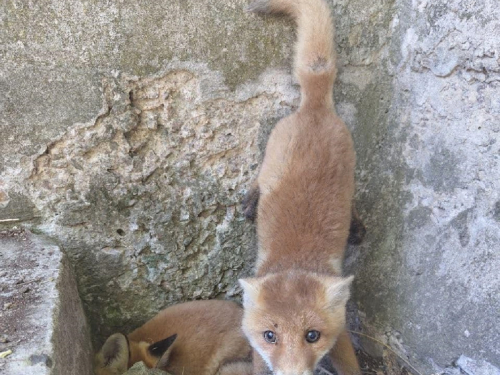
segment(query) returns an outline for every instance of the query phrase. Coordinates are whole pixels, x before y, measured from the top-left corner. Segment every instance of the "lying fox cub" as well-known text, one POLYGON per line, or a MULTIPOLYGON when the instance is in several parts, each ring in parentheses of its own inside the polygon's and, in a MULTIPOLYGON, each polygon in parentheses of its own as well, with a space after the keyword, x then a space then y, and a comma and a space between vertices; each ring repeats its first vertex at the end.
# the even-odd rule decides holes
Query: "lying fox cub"
POLYGON ((198 301, 183 303, 166 308, 153 318, 127 336, 117 333, 109 337, 95 358, 95 371, 97 375, 117 375, 125 373, 136 362, 142 361, 149 367, 162 369, 173 375, 251 375, 252 369, 250 353, 251 349, 241 330, 242 309, 233 302, 216 300, 198 301))
POLYGON ((339 375, 361 374, 345 324, 345 305, 350 295, 349 288, 353 277, 343 278, 341 267, 350 226, 354 183, 355 154, 350 132, 334 110, 332 89, 336 75, 336 58, 333 45, 334 31, 329 7, 324 0, 257 0, 249 6, 249 10, 261 13, 284 13, 293 17, 298 25, 295 64, 295 73, 301 87, 301 102, 297 112, 279 121, 269 138, 263 163, 255 184, 249 193, 250 201, 258 194, 257 217, 257 231, 259 246, 256 268, 256 277, 240 280, 244 293, 244 314, 242 327, 254 350, 254 374, 266 373, 270 370, 276 375, 310 375, 322 357, 328 353, 339 375))

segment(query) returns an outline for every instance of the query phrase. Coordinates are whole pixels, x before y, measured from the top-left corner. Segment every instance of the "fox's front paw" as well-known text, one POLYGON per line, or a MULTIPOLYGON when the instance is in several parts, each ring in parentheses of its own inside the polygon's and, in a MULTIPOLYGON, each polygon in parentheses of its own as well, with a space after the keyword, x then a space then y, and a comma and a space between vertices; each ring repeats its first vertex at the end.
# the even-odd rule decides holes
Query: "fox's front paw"
POLYGON ((351 223, 350 230, 348 238, 348 243, 354 245, 358 245, 362 243, 364 239, 366 233, 366 229, 364 225, 361 221, 356 221, 352 220, 351 223))
POLYGON ((247 193, 244 198, 242 202, 242 207, 244 215, 247 219, 253 222, 257 216, 257 211, 258 203, 260 195, 260 190, 258 186, 253 186, 247 193))
POLYGON ((366 233, 366 229, 355 208, 353 208, 353 213, 351 219, 349 234, 348 239, 348 243, 354 245, 358 245, 362 243, 366 233))

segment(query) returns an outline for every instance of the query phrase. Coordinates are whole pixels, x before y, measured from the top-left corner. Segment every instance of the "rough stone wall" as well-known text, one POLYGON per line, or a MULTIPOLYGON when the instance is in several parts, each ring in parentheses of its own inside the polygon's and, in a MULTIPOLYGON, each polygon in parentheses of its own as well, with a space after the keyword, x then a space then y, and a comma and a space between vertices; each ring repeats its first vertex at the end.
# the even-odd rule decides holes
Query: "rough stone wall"
POLYGON ((388 342, 410 358, 425 373, 437 372, 457 359, 460 354, 500 366, 499 340, 500 248, 499 192, 500 188, 499 138, 500 86, 500 12, 494 1, 443 1, 396 2, 388 29, 393 33, 387 47, 387 58, 383 57, 377 73, 385 72, 392 85, 391 89, 375 88, 370 99, 360 103, 357 109, 355 136, 359 158, 358 169, 359 199, 369 232, 367 243, 349 261, 358 276, 355 290, 356 300, 366 324, 380 334, 378 338, 388 342))
POLYGON ((278 71, 270 75, 263 84, 245 86, 230 95, 216 91, 222 85, 216 74, 204 73, 202 67, 166 68, 167 73, 142 79, 134 78, 103 81, 106 101, 103 112, 90 123, 74 126, 60 138, 50 144, 45 152, 34 160, 34 169, 27 181, 29 193, 38 207, 45 207, 51 216, 38 228, 44 231, 55 232, 77 265, 82 294, 95 325, 112 325, 104 333, 114 330, 130 317, 134 324, 168 304, 186 299, 215 297, 234 293, 235 279, 241 272, 249 272, 253 264, 253 229, 240 214, 239 202, 258 166, 261 125, 275 114, 289 112, 289 106, 282 102, 277 104, 275 93, 265 91, 265 85, 286 85, 278 71))
MULTIPOLYGON (((112 331, 137 326, 167 304, 185 299, 221 297, 236 293, 236 278, 250 272, 254 254, 254 228, 243 220, 238 203, 256 172, 267 136, 275 122, 298 105, 298 89, 290 73, 293 33, 291 23, 282 19, 260 18, 243 13, 244 1, 176 0, 164 2, 57 2, 7 1, 1 15, 4 44, 0 72, 0 225, 22 224, 56 237, 71 259, 77 273, 80 291, 97 342, 112 331)), ((337 25, 339 80, 335 93, 337 108, 352 130, 358 155, 358 207, 369 231, 364 245, 351 249, 345 266, 357 276, 353 293, 364 331, 390 344, 426 373, 443 369, 462 355, 500 366, 498 318, 500 225, 498 116, 499 102, 500 13, 493 0, 382 1, 340 0, 331 3, 337 25)), ((363 339, 363 346, 374 354, 380 348, 363 339)))
POLYGON ((286 63, 279 69, 272 69, 290 56, 291 51, 283 40, 292 41, 291 25, 280 25, 255 38, 256 28, 268 22, 245 16, 241 0, 214 5, 211 1, 126 4, 122 2, 45 2, 8 1, 4 9, 5 63, 2 68, 2 99, 0 149, 0 224, 25 224, 57 238, 75 266, 80 289, 96 342, 117 329, 125 331, 142 323, 167 304, 188 299, 233 296, 238 276, 250 274, 254 256, 254 227, 243 220, 238 204, 255 174, 267 136, 276 119, 289 113, 298 103, 298 89, 293 84, 286 63))

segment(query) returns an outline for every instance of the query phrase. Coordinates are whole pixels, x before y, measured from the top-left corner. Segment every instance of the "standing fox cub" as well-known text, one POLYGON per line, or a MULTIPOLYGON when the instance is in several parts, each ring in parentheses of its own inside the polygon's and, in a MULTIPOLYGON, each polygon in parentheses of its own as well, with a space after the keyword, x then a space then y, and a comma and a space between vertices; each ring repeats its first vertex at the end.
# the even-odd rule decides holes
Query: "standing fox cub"
POLYGON ((109 337, 95 359, 95 374, 100 375, 121 375, 136 362, 143 361, 148 367, 162 369, 173 375, 251 375, 252 367, 250 360, 251 349, 241 330, 242 309, 233 302, 216 300, 188 302, 168 307, 153 318, 127 336, 117 333, 109 337))
POLYGON ((259 175, 248 195, 247 204, 256 206, 259 248, 256 266, 256 277, 240 280, 244 293, 244 314, 242 327, 254 351, 254 374, 263 374, 270 370, 276 375, 311 375, 318 362, 328 353, 339 375, 361 374, 345 324, 345 305, 350 295, 349 288, 353 277, 343 278, 341 267, 350 226, 354 183, 355 154, 350 133, 334 109, 332 89, 336 75, 336 59, 333 45, 334 32, 330 10, 324 0, 259 0, 250 4, 249 10, 260 13, 285 13, 294 18, 298 27, 298 40, 296 45, 295 72, 301 87, 301 102, 297 112, 279 121, 270 136, 259 175))

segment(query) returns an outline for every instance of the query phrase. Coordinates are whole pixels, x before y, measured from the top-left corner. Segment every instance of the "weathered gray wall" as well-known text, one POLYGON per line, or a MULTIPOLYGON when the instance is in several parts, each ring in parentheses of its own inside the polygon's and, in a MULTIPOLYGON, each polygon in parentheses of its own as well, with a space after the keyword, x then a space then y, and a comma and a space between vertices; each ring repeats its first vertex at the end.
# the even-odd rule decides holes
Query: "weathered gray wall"
MULTIPOLYGON (((112 2, 6 1, 1 15, 3 48, 0 78, 0 220, 13 219, 58 238, 75 266, 81 294, 96 338, 138 324, 172 301, 234 295, 237 277, 249 273, 253 262, 254 228, 243 220, 238 203, 257 170, 265 140, 276 119, 292 111, 298 103, 298 88, 290 74, 293 33, 291 22, 243 13, 244 1, 174 0, 162 2, 112 2)), ((365 329, 411 358, 425 372, 442 369, 462 354, 500 366, 499 340, 500 198, 499 138, 500 86, 500 13, 493 0, 381 1, 342 0, 332 3, 338 30, 339 82, 335 92, 338 110, 353 131, 358 155, 358 206, 369 230, 364 246, 351 249, 346 266, 358 276, 353 294, 365 329)))
MULTIPOLYGON (((377 30, 381 51, 375 72, 365 84, 372 87, 360 97, 352 123, 359 157, 358 170, 359 199, 369 232, 367 242, 349 260, 358 277, 355 289, 355 298, 367 324, 375 328, 372 332, 407 354, 426 373, 439 370, 462 354, 478 360, 483 359, 500 366, 500 178, 500 38, 500 11, 495 1, 396 1, 384 27, 378 28, 374 20, 382 18, 381 14, 365 10, 359 20, 374 25, 362 31, 361 40, 377 30), (384 30, 390 34, 390 40, 384 39, 384 30)), ((361 71, 365 68, 356 66, 353 70, 361 71)))

